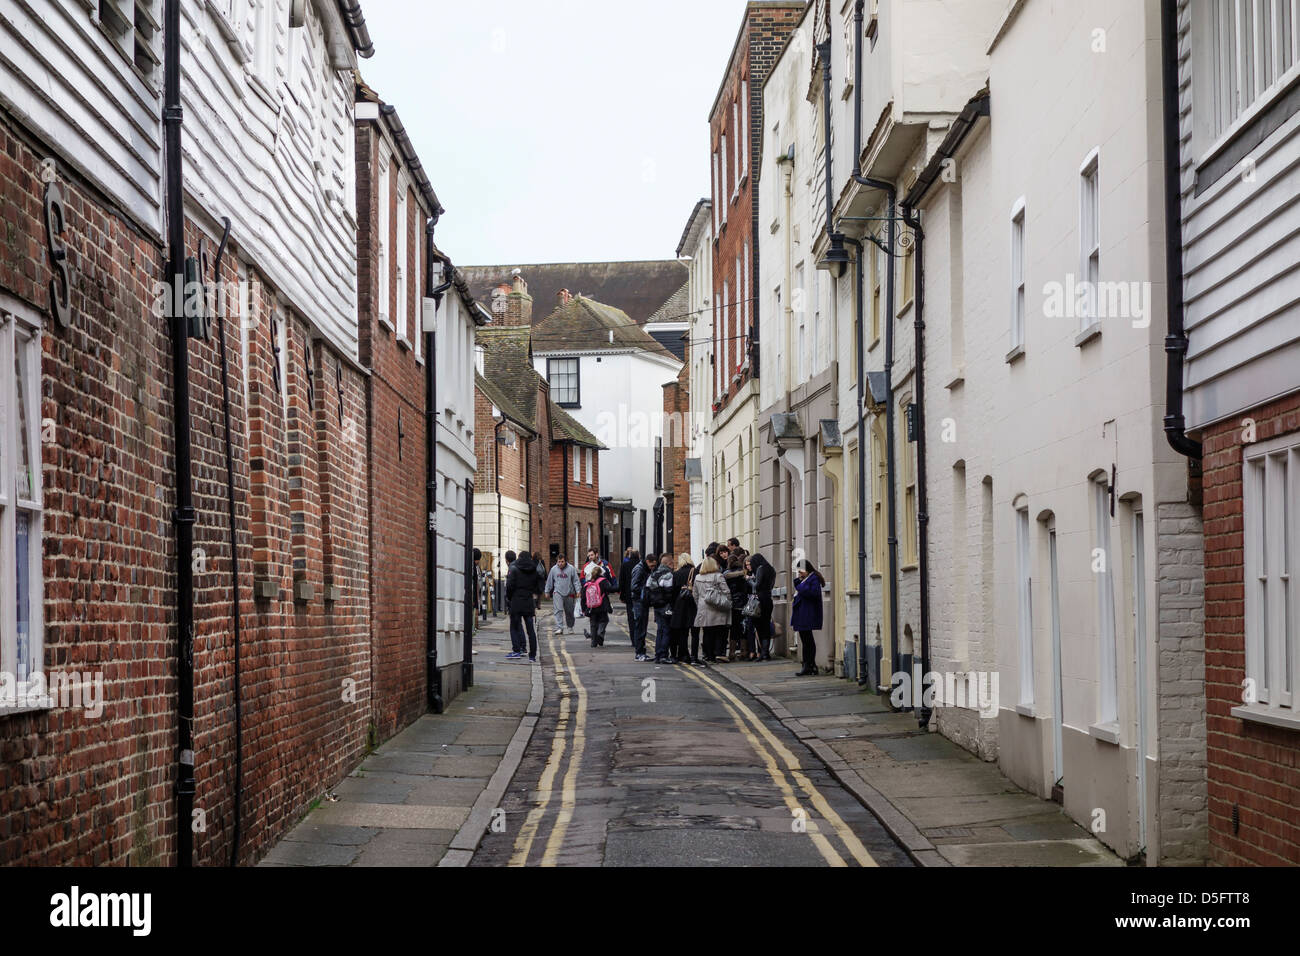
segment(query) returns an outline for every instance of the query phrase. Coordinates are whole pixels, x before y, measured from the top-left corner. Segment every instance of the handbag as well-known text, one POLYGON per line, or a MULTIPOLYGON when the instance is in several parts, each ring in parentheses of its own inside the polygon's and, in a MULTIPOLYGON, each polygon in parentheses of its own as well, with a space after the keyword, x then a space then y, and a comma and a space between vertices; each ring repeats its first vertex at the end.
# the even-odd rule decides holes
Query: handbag
POLYGON ((751 593, 745 605, 742 610, 742 615, 747 618, 756 618, 761 616, 762 612, 761 602, 757 593, 751 593))

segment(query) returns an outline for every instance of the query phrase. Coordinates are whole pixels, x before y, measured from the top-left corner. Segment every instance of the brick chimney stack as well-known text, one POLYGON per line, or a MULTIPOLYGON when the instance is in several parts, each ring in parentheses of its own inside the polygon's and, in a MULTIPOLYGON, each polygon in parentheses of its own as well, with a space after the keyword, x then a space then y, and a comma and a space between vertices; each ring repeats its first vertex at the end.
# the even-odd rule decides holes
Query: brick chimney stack
POLYGON ((533 298, 528 293, 526 283, 519 271, 515 270, 513 277, 513 284, 506 297, 506 312, 504 324, 508 327, 531 327, 533 298))

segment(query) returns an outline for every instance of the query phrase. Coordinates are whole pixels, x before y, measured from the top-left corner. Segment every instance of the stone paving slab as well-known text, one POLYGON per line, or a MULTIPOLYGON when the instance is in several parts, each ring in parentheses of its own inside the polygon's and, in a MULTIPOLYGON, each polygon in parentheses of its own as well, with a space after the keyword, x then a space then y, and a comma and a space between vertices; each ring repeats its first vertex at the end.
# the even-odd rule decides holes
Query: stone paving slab
POLYGON ((919 728, 913 714, 894 714, 877 695, 860 691, 855 683, 830 676, 797 678, 790 672, 791 662, 778 661, 716 667, 714 673, 752 693, 787 728, 798 735, 811 754, 873 814, 919 866, 1116 866, 1124 863, 1053 804, 1023 790, 1002 775, 994 764, 986 763, 937 733, 919 728))
POLYGON ((441 715, 426 714, 382 745, 334 788, 334 799, 314 807, 260 863, 264 866, 408 866, 467 865, 515 769, 540 712, 543 693, 540 668, 504 660, 510 644, 503 619, 479 628, 475 635, 475 684, 452 701, 441 715))

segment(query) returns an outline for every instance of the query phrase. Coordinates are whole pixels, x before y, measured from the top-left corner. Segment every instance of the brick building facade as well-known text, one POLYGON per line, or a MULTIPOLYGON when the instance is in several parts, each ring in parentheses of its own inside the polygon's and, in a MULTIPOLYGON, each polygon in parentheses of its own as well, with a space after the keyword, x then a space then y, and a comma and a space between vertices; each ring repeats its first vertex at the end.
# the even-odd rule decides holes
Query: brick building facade
POLYGON ((663 385, 664 434, 662 451, 663 459, 662 466, 665 479, 665 512, 669 516, 665 538, 667 551, 675 556, 684 553, 695 554, 693 546, 702 552, 706 542, 692 542, 690 515, 690 492, 685 469, 689 441, 690 403, 689 385, 691 368, 690 348, 688 344, 687 359, 676 381, 663 385))
MULTIPOLYGON (((1253 452, 1275 446, 1300 445, 1300 391, 1204 429, 1202 434, 1204 471, 1203 512, 1204 526, 1206 747, 1210 853, 1213 862, 1224 865, 1295 865, 1300 862, 1300 739, 1294 726, 1245 716, 1251 697, 1264 691, 1261 680, 1252 695, 1248 685, 1247 606, 1247 542, 1246 481, 1262 481, 1262 467, 1253 452), (1244 474, 1248 457, 1256 474, 1244 474)), ((1270 522, 1276 529, 1288 518, 1285 507, 1270 522)), ((1285 475, 1286 453, 1274 457, 1285 475)), ((1289 451, 1292 469, 1300 455, 1289 451)), ((1290 509, 1299 507, 1293 497, 1290 509)))

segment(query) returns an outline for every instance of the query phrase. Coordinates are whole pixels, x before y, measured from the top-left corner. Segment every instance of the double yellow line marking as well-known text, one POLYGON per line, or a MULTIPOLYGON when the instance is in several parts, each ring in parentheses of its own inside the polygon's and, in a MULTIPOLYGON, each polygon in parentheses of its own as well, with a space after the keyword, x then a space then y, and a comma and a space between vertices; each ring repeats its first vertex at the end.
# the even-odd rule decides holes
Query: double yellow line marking
POLYGON ((578 675, 576 666, 566 648, 556 646, 553 628, 548 634, 548 646, 555 665, 555 674, 560 696, 560 711, 550 754, 539 783, 537 804, 529 813, 517 838, 509 866, 526 866, 542 821, 552 800, 556 778, 560 771, 568 744, 568 733, 571 711, 574 711, 573 748, 562 784, 560 797, 561 805, 558 818, 544 849, 541 865, 554 867, 576 804, 576 778, 585 746, 585 727, 587 711, 587 692, 578 675), (568 680, 571 676, 577 700, 576 708, 572 707, 568 680))
MULTIPOLYGON (((801 808, 790 784, 772 756, 779 757, 795 782, 821 818, 829 823, 858 865, 872 868, 878 865, 862 843, 801 770, 795 757, 752 711, 728 689, 711 678, 687 667, 688 676, 700 683, 722 703, 752 747, 764 762, 773 781, 782 792, 792 813, 801 808), (771 752, 760 741, 750 727, 765 741, 771 752)), ((838 854, 812 821, 807 821, 807 831, 824 858, 833 866, 847 866, 847 861, 838 854)))
MULTIPOLYGON (((509 866, 525 866, 555 792, 555 785, 569 747, 570 720, 572 716, 572 748, 560 788, 560 806, 555 824, 543 850, 541 866, 555 866, 576 806, 576 783, 585 746, 585 729, 589 698, 569 651, 562 646, 557 647, 553 630, 548 633, 548 646, 555 664, 555 674, 560 696, 559 716, 553 738, 551 752, 538 785, 537 803, 529 812, 516 841, 509 866)), ((827 822, 859 866, 873 867, 878 865, 858 838, 805 775, 793 754, 737 696, 713 679, 689 667, 682 670, 718 700, 762 762, 792 815, 803 811, 810 838, 828 865, 842 867, 849 864, 802 807, 796 785, 821 819, 827 822)))

